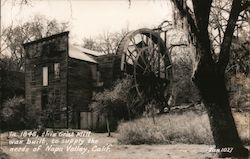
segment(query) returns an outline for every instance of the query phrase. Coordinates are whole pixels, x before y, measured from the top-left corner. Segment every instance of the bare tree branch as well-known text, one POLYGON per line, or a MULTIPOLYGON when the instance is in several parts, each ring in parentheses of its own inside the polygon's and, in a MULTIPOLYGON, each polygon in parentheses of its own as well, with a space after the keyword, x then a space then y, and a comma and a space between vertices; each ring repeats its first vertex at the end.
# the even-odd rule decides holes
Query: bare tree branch
POLYGON ((245 0, 245 3, 244 0, 241 6, 241 11, 248 9, 249 9, 250 5, 250 1, 249 0, 245 0))
POLYGON ((235 26, 239 15, 241 11, 240 9, 241 7, 241 2, 238 0, 233 0, 232 7, 228 21, 227 27, 225 32, 224 35, 223 41, 220 47, 224 49, 221 49, 219 57, 218 65, 220 72, 220 73, 224 73, 227 65, 229 61, 229 57, 231 44, 233 36, 235 26))

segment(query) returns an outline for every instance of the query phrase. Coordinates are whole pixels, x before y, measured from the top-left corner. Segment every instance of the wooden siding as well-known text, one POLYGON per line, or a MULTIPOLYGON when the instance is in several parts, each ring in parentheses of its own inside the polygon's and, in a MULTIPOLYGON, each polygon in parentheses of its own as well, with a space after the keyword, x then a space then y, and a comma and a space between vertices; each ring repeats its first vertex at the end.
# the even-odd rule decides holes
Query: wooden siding
POLYGON ((99 115, 98 113, 94 112, 81 112, 80 115, 80 124, 81 122, 80 127, 81 129, 96 130, 100 130, 105 129, 106 125, 105 118, 103 115, 99 115))
POLYGON ((100 72, 100 79, 104 84, 103 83, 103 88, 108 88, 112 86, 113 82, 117 79, 121 77, 120 64, 120 56, 116 55, 105 55, 97 57, 96 56, 96 60, 98 61, 98 68, 100 72))
POLYGON ((71 58, 69 58, 68 65, 68 100, 71 107, 76 111, 89 111, 88 106, 91 101, 93 88, 93 83, 94 85, 96 75, 96 71, 95 71, 97 66, 96 64, 71 58))

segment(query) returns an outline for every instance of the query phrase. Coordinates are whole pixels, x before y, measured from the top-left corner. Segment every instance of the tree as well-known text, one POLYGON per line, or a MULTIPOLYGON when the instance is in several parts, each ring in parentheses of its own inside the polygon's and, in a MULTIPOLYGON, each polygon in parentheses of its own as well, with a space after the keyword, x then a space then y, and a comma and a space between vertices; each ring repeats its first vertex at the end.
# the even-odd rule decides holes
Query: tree
POLYGON ((83 47, 88 49, 102 52, 106 54, 116 54, 117 49, 120 42, 123 37, 128 33, 128 29, 122 29, 122 31, 120 32, 114 32, 112 33, 108 31, 104 32, 103 33, 99 35, 94 39, 90 37, 88 38, 84 38, 83 41, 83 47))
POLYGON ((29 122, 29 121, 26 114, 27 112, 27 110, 25 110, 24 100, 23 97, 14 97, 9 99, 4 102, 3 107, 0 112, 0 115, 3 121, 3 127, 0 128, 3 129, 12 130, 19 129, 23 129, 27 127, 29 122))
POLYGON ((101 49, 99 45, 96 41, 97 40, 92 39, 94 38, 88 37, 90 38, 83 38, 82 43, 83 41, 82 47, 90 50, 101 51, 101 49))
POLYGON ((101 92, 97 92, 93 97, 93 102, 90 104, 90 108, 96 113, 105 117, 108 136, 111 136, 111 131, 112 125, 114 128, 114 121, 117 120, 125 119, 125 120, 129 118, 129 112, 127 104, 128 97, 129 93, 128 93, 131 88, 132 82, 131 84, 131 79, 127 78, 119 80, 118 80, 114 83, 113 87, 109 89, 105 89, 105 90, 101 92), (113 121, 113 126, 112 123, 112 119, 113 121))
POLYGON ((221 157, 229 157, 233 156, 238 157, 248 157, 248 150, 243 145, 239 137, 232 114, 229 102, 228 94, 225 82, 225 71, 229 61, 230 53, 230 49, 236 24, 239 16, 241 12, 249 8, 250 2, 245 0, 234 0, 232 1, 229 14, 220 46, 220 51, 218 56, 218 60, 214 60, 212 50, 214 49, 210 38, 208 29, 209 25, 209 20, 213 0, 192 0, 191 7, 187 5, 187 1, 179 0, 172 0, 173 4, 177 8, 179 16, 187 30, 189 31, 190 35, 194 42, 198 59, 198 63, 193 78, 195 84, 199 90, 208 114, 213 136, 216 147, 220 149, 232 147, 233 149, 232 153, 224 152, 219 153, 221 157))
MULTIPOLYGON (((209 25, 208 29, 210 34, 211 41, 213 46, 212 51, 216 54, 218 55, 223 38, 223 36, 225 32, 227 24, 227 20, 230 13, 231 5, 231 1, 229 0, 222 1, 218 0, 214 0, 212 3, 210 16, 209 21, 209 25)), ((250 12, 247 10, 243 10, 239 15, 238 19, 236 23, 234 34, 234 37, 237 38, 240 36, 244 36, 244 34, 249 36, 249 33, 247 32, 249 25, 249 16, 250 12)))
MULTIPOLYGON (((248 52, 249 38, 250 34, 248 31, 250 26, 249 17, 250 13, 249 10, 243 10, 239 15, 238 19, 236 23, 234 34, 232 42, 230 59, 229 62, 228 66, 226 70, 226 74, 235 76, 234 75, 239 72, 244 74, 247 75, 249 71, 249 59, 248 61, 249 55, 248 57, 249 51, 248 52)), ((212 43, 212 49, 213 55, 216 60, 218 60, 220 48, 226 28, 227 24, 227 20, 229 16, 230 12, 231 5, 231 1, 229 0, 222 1, 218 0, 214 0, 211 7, 211 11, 209 21, 209 25, 208 29, 210 34, 210 38, 212 43)))
POLYGON ((24 50, 22 44, 31 41, 39 39, 54 34, 59 33, 66 30, 68 27, 68 23, 64 22, 61 23, 54 19, 50 20, 45 17, 46 16, 39 15, 35 15, 30 21, 16 26, 11 25, 3 29, 2 38, 3 41, 5 45, 10 52, 10 54, 11 58, 16 65, 16 70, 18 71, 23 70, 24 60, 24 50))

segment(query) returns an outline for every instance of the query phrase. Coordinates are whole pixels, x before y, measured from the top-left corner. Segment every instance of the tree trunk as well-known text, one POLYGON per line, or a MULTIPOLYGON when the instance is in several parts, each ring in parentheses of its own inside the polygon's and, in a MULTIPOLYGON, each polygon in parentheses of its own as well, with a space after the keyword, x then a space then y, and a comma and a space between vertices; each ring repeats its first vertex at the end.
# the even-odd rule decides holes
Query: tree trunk
MULTIPOLYGON (((208 114, 212 132, 215 144, 217 149, 224 150, 223 148, 233 148, 233 151, 230 153, 225 152, 220 154, 221 157, 248 157, 248 150, 244 148, 237 131, 231 110, 229 103, 228 93, 226 88, 224 76, 225 76, 225 69, 228 63, 230 55, 230 49, 234 31, 235 26, 239 15, 243 8, 242 3, 244 1, 236 0, 232 0, 232 6, 228 20, 222 43, 220 49, 221 49, 218 62, 214 62, 211 52, 211 42, 208 31, 209 18, 211 12, 212 0, 192 0, 194 14, 190 13, 190 8, 186 5, 186 1, 178 0, 172 0, 174 4, 177 8, 181 16, 186 18, 185 22, 187 27, 185 28, 190 31, 190 36, 194 37, 197 56, 199 61, 197 69, 194 75, 194 82, 199 90, 208 114)), ((250 4, 246 3, 245 6, 246 7, 250 4)))
POLYGON ((109 120, 107 116, 106 118, 106 125, 108 133, 108 137, 111 137, 111 134, 109 120))
POLYGON ((235 157, 233 156, 242 157, 248 157, 248 149, 244 148, 236 128, 234 119, 232 115, 231 108, 229 103, 228 92, 226 88, 224 74, 219 73, 215 63, 205 64, 204 60, 200 62, 194 76, 194 81, 198 88, 200 92, 205 106, 208 114, 211 128, 215 144, 217 149, 224 150, 227 148, 233 148, 233 152, 220 152, 219 155, 221 157, 235 157))

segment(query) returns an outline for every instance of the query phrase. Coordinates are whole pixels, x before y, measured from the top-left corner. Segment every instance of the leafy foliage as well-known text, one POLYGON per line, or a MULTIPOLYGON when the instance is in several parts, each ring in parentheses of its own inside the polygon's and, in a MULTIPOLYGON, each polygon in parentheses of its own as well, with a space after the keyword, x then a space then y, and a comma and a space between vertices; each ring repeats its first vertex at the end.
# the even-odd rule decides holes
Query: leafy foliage
POLYGON ((248 36, 247 38, 247 34, 244 36, 242 36, 234 39, 232 43, 231 52, 231 57, 228 64, 226 72, 229 75, 235 75, 238 73, 242 73, 246 75, 247 76, 249 75, 250 65, 250 50, 249 52, 250 44, 250 40, 248 36))
POLYGON ((232 77, 228 77, 228 87, 230 91, 230 104, 232 108, 236 108, 237 111, 249 111, 250 109, 250 77, 245 75, 242 73, 238 73, 235 75, 230 76, 232 77))
POLYGON ((135 118, 140 117, 144 114, 145 115, 149 114, 153 115, 157 113, 159 113, 159 111, 162 107, 163 106, 159 104, 159 102, 154 99, 150 100, 150 101, 143 98, 139 97, 135 88, 133 85, 133 81, 131 76, 126 78, 120 79, 115 82, 114 85, 111 89, 107 89, 94 95, 92 104, 90 106, 91 109, 96 112, 102 115, 106 116, 106 118, 112 118, 116 120, 120 120, 122 119, 126 120, 135 118))
MULTIPOLYGON (((13 130, 14 129, 21 129, 28 128, 30 127, 32 122, 34 122, 34 116, 29 116, 28 111, 29 110, 25 109, 24 100, 22 97, 15 97, 8 99, 3 105, 3 107, 1 111, 1 117, 3 124, 3 129, 13 130)), ((34 123, 33 124, 34 126, 34 123)))
POLYGON ((97 112, 106 116, 110 116, 113 115, 117 117, 120 117, 127 118, 127 113, 125 112, 128 112, 127 106, 126 104, 130 87, 131 87, 131 80, 127 79, 122 79, 117 81, 116 81, 113 87, 114 88, 108 89, 110 90, 105 90, 102 92, 96 93, 93 98, 94 102, 90 105, 90 108, 97 112))
POLYGON ((171 28, 167 33, 167 42, 169 50, 170 50, 172 67, 173 75, 172 87, 173 105, 178 105, 184 103, 195 103, 199 101, 200 99, 197 88, 194 85, 192 81, 192 77, 195 70, 196 61, 195 56, 195 51, 191 46, 190 48, 188 36, 186 34, 183 29, 181 29, 171 28))

